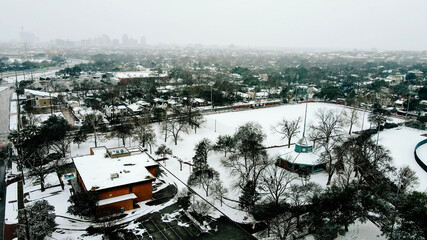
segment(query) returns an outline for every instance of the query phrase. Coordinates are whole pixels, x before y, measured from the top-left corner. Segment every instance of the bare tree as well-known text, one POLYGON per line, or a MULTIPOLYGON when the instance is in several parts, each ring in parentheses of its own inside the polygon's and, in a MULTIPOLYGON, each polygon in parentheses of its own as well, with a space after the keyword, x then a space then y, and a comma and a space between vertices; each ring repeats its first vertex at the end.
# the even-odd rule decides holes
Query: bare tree
POLYGON ((278 122, 276 127, 273 126, 273 129, 277 132, 283 135, 283 139, 287 138, 288 140, 288 148, 290 148, 291 140, 298 133, 299 125, 301 122, 301 117, 300 117, 295 120, 291 121, 290 120, 282 119, 282 121, 278 122))
POLYGON ((210 214, 212 211, 212 206, 205 202, 206 201, 200 200, 196 200, 198 201, 193 202, 190 207, 190 210, 202 216, 206 216, 210 214))
POLYGON ((211 186, 211 191, 214 198, 220 201, 221 207, 223 203, 223 198, 225 197, 228 192, 228 189, 224 187, 223 183, 219 180, 211 186))
POLYGON ((152 152, 152 146, 155 142, 155 139, 156 135, 152 127, 148 122, 149 121, 145 118, 140 118, 142 119, 138 119, 135 125, 135 132, 136 136, 133 138, 136 140, 145 148, 145 146, 147 143, 150 147, 150 155, 152 152))
POLYGON ((29 170, 29 176, 35 177, 40 181, 41 191, 44 192, 45 190, 45 178, 49 173, 49 168, 45 163, 44 161, 47 150, 43 147, 42 147, 38 150, 33 152, 29 157, 28 163, 30 167, 29 170))
POLYGON ((402 191, 405 191, 414 187, 418 185, 419 183, 419 179, 416 174, 408 165, 401 167, 399 170, 396 181, 397 186, 401 186, 400 187, 402 191))
POLYGON ((180 109, 176 107, 174 108, 173 109, 173 115, 164 121, 162 131, 164 131, 166 135, 165 135, 167 138, 167 133, 170 133, 173 139, 176 146, 179 139, 180 141, 180 134, 183 133, 188 133, 189 131, 189 126, 185 116, 181 110, 182 109, 180 109))
POLYGON ((267 198, 271 201, 278 205, 280 200, 284 198, 285 194, 293 180, 297 179, 298 176, 295 174, 285 170, 275 165, 271 165, 270 167, 266 168, 263 175, 262 175, 260 183, 260 187, 263 191, 267 192, 267 198))
POLYGON ((357 124, 357 123, 359 119, 359 113, 357 109, 355 108, 351 108, 349 112, 345 110, 343 110, 343 114, 344 122, 345 123, 349 125, 349 134, 351 135, 353 125, 357 124))
POLYGON ((329 143, 332 137, 342 134, 341 133, 341 128, 343 124, 343 120, 340 113, 332 110, 318 109, 320 110, 316 111, 317 123, 309 126, 311 132, 317 132, 319 137, 320 137, 322 142, 329 143))
POLYGON ((102 123, 102 117, 101 117, 96 114, 90 114, 86 115, 84 120, 83 125, 89 127, 91 131, 92 132, 94 133, 95 147, 97 147, 97 136, 98 130, 102 123))
POLYGON ((297 225, 296 220, 292 215, 290 212, 285 212, 287 213, 280 214, 271 220, 271 233, 281 240, 286 240, 295 233, 297 232, 297 225))
POLYGON ((321 109, 316 112, 317 120, 317 124, 310 125, 310 129, 312 133, 312 136, 316 136, 320 144, 319 148, 323 150, 320 156, 320 161, 325 162, 326 164, 326 169, 328 173, 328 180, 327 185, 329 185, 331 181, 332 177, 335 172, 336 168, 335 164, 337 159, 333 153, 333 149, 337 146, 340 141, 341 128, 343 123, 343 121, 339 112, 335 112, 332 110, 321 109))
POLYGON ((188 180, 188 185, 201 187, 205 192, 206 196, 209 196, 209 191, 212 187, 214 185, 219 181, 219 173, 215 170, 211 168, 206 168, 208 169, 203 169, 195 171, 193 171, 188 180))
POLYGON ((306 207, 310 202, 315 194, 319 193, 321 191, 321 187, 317 184, 312 182, 308 182, 308 183, 300 185, 301 184, 293 184, 291 185, 289 190, 286 195, 288 201, 292 206, 294 210, 294 215, 296 219, 296 223, 298 228, 300 225, 300 216, 307 211, 306 207))
POLYGON ((395 169, 391 163, 391 158, 388 151, 381 146, 377 145, 371 138, 369 132, 353 138, 350 138, 341 145, 336 147, 333 151, 338 163, 336 166, 339 173, 344 173, 344 175, 339 177, 339 181, 343 184, 347 184, 352 180, 356 180, 360 182, 365 180, 374 181, 383 181, 388 173, 392 173, 395 169), (351 170, 355 172, 354 179, 349 175, 351 170))

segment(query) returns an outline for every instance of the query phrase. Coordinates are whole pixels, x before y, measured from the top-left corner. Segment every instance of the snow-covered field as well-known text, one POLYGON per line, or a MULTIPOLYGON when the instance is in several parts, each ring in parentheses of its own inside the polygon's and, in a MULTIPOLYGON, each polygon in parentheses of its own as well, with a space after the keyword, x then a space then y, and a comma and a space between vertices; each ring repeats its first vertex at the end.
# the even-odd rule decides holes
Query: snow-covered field
MULTIPOLYGON (((173 150, 173 156, 163 163, 164 167, 172 173, 165 176, 163 180, 177 185, 180 192, 186 186, 176 179, 177 178, 186 183, 191 171, 189 165, 183 164, 181 172, 178 159, 191 163, 195 145, 204 138, 208 138, 214 143, 219 135, 227 134, 231 135, 235 133, 239 126, 251 121, 260 123, 267 136, 264 146, 274 146, 287 144, 279 134, 272 131, 271 127, 284 118, 291 120, 299 117, 304 118, 306 104, 296 104, 262 109, 206 115, 204 124, 196 133, 182 134, 182 139, 176 146, 170 138, 165 144, 173 150)), ((413 156, 413 152, 415 145, 424 138, 420 135, 426 132, 408 128, 400 127, 396 129, 385 130, 380 133, 380 143, 389 149, 397 167, 407 164, 416 171, 421 183, 417 190, 426 191, 427 174, 421 171, 413 156)), ((211 152, 208 158, 209 165, 220 173, 220 178, 228 190, 228 198, 237 200, 240 194, 238 190, 234 190, 232 186, 237 180, 235 176, 231 176, 228 170, 223 167, 220 162, 223 154, 211 152)), ((49 202, 55 206, 57 215, 62 215, 77 219, 78 217, 67 215, 66 210, 68 206, 69 186, 64 191, 59 187, 51 188, 45 197, 49 202), (51 194, 50 191, 59 191, 59 194, 51 194)), ((244 212, 239 210, 236 203, 232 201, 225 200, 223 205, 208 196, 209 201, 232 219, 239 222, 250 222, 253 220, 244 212)), ((57 222, 65 235, 54 233, 55 238, 67 236, 75 238, 85 232, 81 231, 90 225, 90 223, 78 221, 74 223, 65 218, 57 217, 57 222), (68 231, 64 229, 74 229, 77 231, 68 231)), ((315 121, 315 112, 320 108, 330 109, 336 112, 348 111, 348 109, 338 105, 322 103, 308 103, 307 108, 307 126, 315 121)), ((358 223, 351 228, 353 235, 368 236, 364 238, 349 237, 345 239, 374 239, 361 232, 372 232, 374 237, 378 234, 378 229, 371 223, 362 224, 358 223), (372 227, 377 231, 373 232, 372 227)), ((142 215, 162 208, 173 203, 174 199, 162 205, 153 207, 146 206, 142 201, 141 208, 122 221, 131 224, 133 220, 142 215)), ((94 146, 94 140, 92 136, 78 147, 75 143, 71 147, 71 156, 79 156, 89 154, 89 148, 94 146)), ((99 136, 97 146, 116 147, 121 145, 121 140, 104 136, 99 136)), ((364 129, 369 128, 368 115, 361 112, 359 123, 353 126, 353 131, 361 130, 363 121, 364 129)), ((159 132, 160 126, 156 122, 154 126, 157 136, 157 141, 153 149, 153 153, 159 145, 164 143, 164 136, 159 132)), ((328 177, 323 173, 312 175, 311 180, 325 186, 328 177)), ((269 156, 274 157, 285 147, 268 149, 269 156)), ((31 201, 43 197, 39 190, 29 195, 31 201)), ((132 139, 126 139, 126 146, 138 146, 137 142, 132 139)), ((298 136, 292 140, 296 142, 302 135, 303 123, 298 136)), ((204 191, 200 189, 195 189, 201 196, 205 197, 204 191)), ((348 132, 347 126, 342 132, 348 132)), ((7 208, 14 208, 9 203, 7 208)), ((219 216, 218 211, 214 215, 219 216)), ((26 186, 26 191, 30 190, 26 186)), ((11 118, 11 127, 13 122, 11 118)), ((392 120, 399 122, 400 120, 392 120)))
MULTIPOLYGON (((415 146, 422 140, 426 139, 426 137, 421 135, 427 133, 427 131, 424 131, 411 128, 403 127, 398 128, 386 130, 380 133, 379 143, 387 148, 390 152, 393 159, 394 164, 397 168, 407 165, 413 170, 415 171, 419 179, 419 184, 416 190, 419 191, 427 191, 427 174, 418 164, 415 160, 414 155, 415 146)), ((427 146, 423 144, 418 150, 419 157, 424 160, 425 163, 427 163, 427 146)))

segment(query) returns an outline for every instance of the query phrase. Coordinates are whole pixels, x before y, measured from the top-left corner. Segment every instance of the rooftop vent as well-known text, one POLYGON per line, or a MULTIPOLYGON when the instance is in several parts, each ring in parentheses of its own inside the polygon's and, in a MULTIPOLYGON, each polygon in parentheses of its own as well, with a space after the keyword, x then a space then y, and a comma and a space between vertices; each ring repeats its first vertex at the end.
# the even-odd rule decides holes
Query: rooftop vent
POLYGON ((118 178, 119 176, 119 174, 117 173, 114 173, 110 174, 111 181, 112 180, 115 178, 118 178))

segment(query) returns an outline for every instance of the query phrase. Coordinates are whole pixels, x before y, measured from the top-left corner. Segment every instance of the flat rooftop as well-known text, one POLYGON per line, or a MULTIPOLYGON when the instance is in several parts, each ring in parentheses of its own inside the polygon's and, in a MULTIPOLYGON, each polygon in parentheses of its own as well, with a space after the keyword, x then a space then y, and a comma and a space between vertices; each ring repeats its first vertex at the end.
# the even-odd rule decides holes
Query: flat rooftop
POLYGON ((156 178, 147 170, 147 167, 156 166, 159 164, 151 159, 148 155, 144 153, 121 157, 111 158, 108 156, 106 147, 98 147, 93 149, 92 147, 93 155, 82 156, 73 158, 74 163, 79 174, 87 190, 101 190, 130 184, 138 182, 150 181, 156 178))

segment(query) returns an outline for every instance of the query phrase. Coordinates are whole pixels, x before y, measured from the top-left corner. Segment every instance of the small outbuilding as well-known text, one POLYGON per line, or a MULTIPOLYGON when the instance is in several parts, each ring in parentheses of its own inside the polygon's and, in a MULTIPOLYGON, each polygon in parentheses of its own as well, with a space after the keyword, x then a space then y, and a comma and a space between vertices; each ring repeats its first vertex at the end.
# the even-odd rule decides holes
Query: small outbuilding
POLYGON ((309 144, 306 138, 301 138, 295 145, 294 150, 281 152, 283 153, 278 156, 277 165, 290 171, 298 173, 304 172, 307 173, 314 173, 322 171, 326 168, 326 163, 319 162, 319 157, 313 150, 313 146, 309 144))

